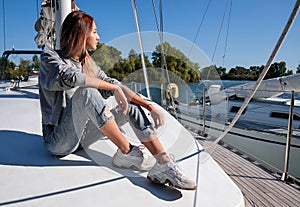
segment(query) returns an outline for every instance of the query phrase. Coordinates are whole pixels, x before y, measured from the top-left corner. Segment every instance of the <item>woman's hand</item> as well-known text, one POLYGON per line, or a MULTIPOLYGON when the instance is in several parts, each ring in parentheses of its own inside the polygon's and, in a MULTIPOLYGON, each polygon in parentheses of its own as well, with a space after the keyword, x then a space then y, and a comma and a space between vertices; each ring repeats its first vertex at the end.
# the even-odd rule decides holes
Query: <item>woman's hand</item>
POLYGON ((152 117, 154 121, 155 126, 154 126, 156 129, 164 124, 164 121, 163 116, 158 109, 157 109, 153 107, 151 111, 150 112, 152 117))
POLYGON ((118 109, 121 110, 123 110, 123 115, 126 115, 127 113, 128 108, 128 104, 126 96, 124 94, 122 89, 118 85, 118 88, 114 90, 114 95, 118 105, 118 109))

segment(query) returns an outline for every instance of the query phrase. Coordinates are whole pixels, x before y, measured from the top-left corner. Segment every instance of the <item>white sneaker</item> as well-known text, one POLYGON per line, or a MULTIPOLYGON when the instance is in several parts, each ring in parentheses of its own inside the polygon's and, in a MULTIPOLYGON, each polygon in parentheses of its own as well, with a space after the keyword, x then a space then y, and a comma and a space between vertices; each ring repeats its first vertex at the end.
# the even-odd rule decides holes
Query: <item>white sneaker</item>
POLYGON ((156 163, 156 164, 149 172, 147 178, 152 181, 156 183, 163 184, 168 184, 171 186, 182 189, 188 190, 192 190, 196 189, 196 185, 194 181, 187 177, 183 175, 182 171, 176 163, 175 164, 174 158, 169 158, 171 159, 168 163, 162 164, 156 163))
POLYGON ((113 164, 119 167, 128 168, 132 168, 136 170, 143 171, 148 171, 155 165, 156 161, 156 159, 151 155, 149 155, 142 151, 144 148, 143 144, 140 146, 133 146, 132 150, 127 154, 124 154, 118 149, 116 153, 114 154, 113 159, 113 164))

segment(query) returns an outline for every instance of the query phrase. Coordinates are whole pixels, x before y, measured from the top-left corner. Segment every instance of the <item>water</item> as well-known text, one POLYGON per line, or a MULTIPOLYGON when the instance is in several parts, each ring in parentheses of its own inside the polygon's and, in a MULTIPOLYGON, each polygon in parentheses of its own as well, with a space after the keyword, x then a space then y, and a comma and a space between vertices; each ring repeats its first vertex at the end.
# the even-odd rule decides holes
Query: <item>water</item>
MULTIPOLYGON (((179 96, 177 99, 179 102, 188 104, 192 102, 196 99, 200 99, 202 98, 203 90, 204 85, 207 89, 211 84, 216 84, 221 85, 221 88, 224 89, 231 87, 248 83, 254 81, 238 80, 217 80, 215 81, 198 82, 190 83, 176 83, 178 86, 179 92, 179 96)), ((159 83, 150 83, 150 91, 151 97, 153 101, 160 104, 162 103, 161 84, 159 83)), ((141 90, 137 91, 144 95, 146 95, 145 85, 140 84, 140 86, 141 90)), ((287 99, 290 99, 291 95, 291 93, 285 93, 279 96, 279 97, 287 99)), ((296 93, 295 94, 295 98, 296 100, 300 100, 300 94, 296 93)), ((165 94, 162 95, 165 96, 165 94)))
MULTIPOLYGON (((196 99, 201 99, 203 92, 203 87, 205 86, 207 87, 212 84, 218 84, 222 86, 222 88, 226 88, 242 84, 248 83, 250 81, 237 81, 227 80, 221 81, 217 80, 215 81, 198 82, 188 83, 176 83, 178 86, 179 92, 179 96, 177 100, 182 103, 190 103, 196 99)), ((150 91, 151 97, 153 101, 160 104, 162 103, 161 84, 159 83, 150 83, 150 91)), ((146 96, 146 92, 145 85, 142 84, 138 87, 142 90, 137 91, 146 96)), ((134 90, 134 86, 128 84, 129 87, 134 90)))
MULTIPOLYGON (((250 139, 235 137, 233 135, 229 135, 225 137, 224 141, 228 142, 232 145, 249 154, 256 158, 258 160, 265 162, 274 167, 278 169, 283 170, 284 163, 285 149, 285 145, 272 144, 265 142, 259 141, 255 141, 256 137, 257 138, 277 141, 285 143, 286 139, 284 135, 278 135, 266 133, 257 132, 254 130, 246 132, 240 132, 243 134, 254 137, 254 139, 250 139)), ((182 103, 190 103, 196 98, 201 99, 203 92, 203 87, 212 84, 221 84, 222 88, 226 88, 247 83, 250 81, 234 81, 226 80, 224 81, 210 81, 205 83, 201 82, 197 83, 177 84, 179 91, 179 96, 176 100, 182 103)), ((294 176, 300 179, 300 165, 297 164, 299 160, 299 148, 294 147, 291 149, 290 160, 289 174, 294 176)), ((161 100, 162 94, 160 89, 161 85, 157 83, 158 84, 150 84, 150 91, 152 99, 156 102, 161 104, 161 100)), ((290 93, 286 93, 281 95, 282 98, 290 98, 290 93)), ((291 144, 298 144, 299 140, 297 139, 293 139, 291 144)), ((296 99, 300 100, 299 95, 295 94, 296 99)), ((142 93, 145 94, 145 90, 142 90, 142 93)))

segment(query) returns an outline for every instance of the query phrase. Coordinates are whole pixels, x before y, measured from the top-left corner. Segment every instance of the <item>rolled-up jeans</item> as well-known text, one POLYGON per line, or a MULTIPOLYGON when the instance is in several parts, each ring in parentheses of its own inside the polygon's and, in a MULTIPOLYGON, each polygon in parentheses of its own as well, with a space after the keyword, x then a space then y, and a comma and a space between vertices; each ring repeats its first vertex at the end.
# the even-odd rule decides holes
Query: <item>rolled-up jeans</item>
POLYGON ((72 153, 81 145, 85 147, 104 137, 104 136, 99 129, 105 125, 108 120, 114 118, 119 126, 127 122, 129 122, 133 129, 136 135, 140 140, 142 142, 151 135, 156 133, 150 121, 141 107, 130 102, 126 117, 115 109, 109 111, 106 105, 106 101, 98 90, 93 88, 78 88, 63 111, 58 126, 48 125, 43 124, 43 135, 46 148, 54 155, 61 157, 72 153))

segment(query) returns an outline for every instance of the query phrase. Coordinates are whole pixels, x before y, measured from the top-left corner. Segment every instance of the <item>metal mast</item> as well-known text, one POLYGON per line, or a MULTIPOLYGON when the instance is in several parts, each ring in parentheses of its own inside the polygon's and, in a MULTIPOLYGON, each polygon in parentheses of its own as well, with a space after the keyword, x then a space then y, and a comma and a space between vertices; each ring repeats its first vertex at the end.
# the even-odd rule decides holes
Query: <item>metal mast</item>
POLYGON ((65 18, 71 11, 71 1, 69 0, 56 0, 55 3, 55 22, 56 40, 56 49, 59 49, 60 35, 60 29, 63 22, 65 18))

